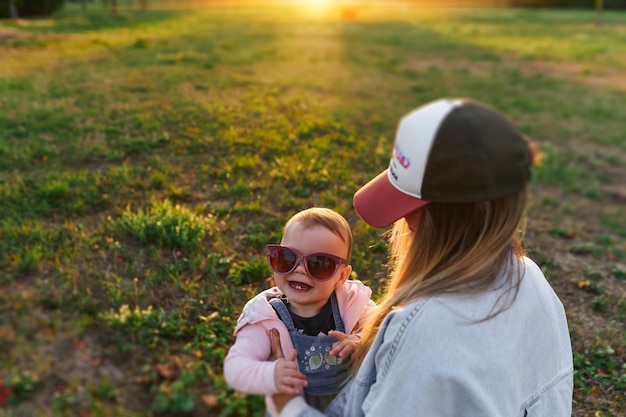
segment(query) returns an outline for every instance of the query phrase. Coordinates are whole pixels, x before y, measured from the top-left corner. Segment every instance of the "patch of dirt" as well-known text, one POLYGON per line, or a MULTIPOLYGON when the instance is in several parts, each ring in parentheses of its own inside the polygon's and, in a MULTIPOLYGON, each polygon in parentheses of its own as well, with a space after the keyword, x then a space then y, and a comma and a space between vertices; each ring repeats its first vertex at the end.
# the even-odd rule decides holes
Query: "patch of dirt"
POLYGON ((432 59, 421 59, 408 63, 409 68, 439 68, 443 70, 461 70, 471 74, 490 74, 494 68, 506 68, 518 70, 523 74, 533 76, 542 75, 546 77, 566 80, 591 87, 617 91, 626 92, 626 68, 608 67, 592 63, 581 63, 546 61, 537 60, 525 62, 523 66, 519 65, 519 59, 510 59, 515 65, 502 62, 447 61, 432 59))
POLYGON ((32 35, 23 32, 15 31, 7 27, 0 27, 0 47, 2 42, 4 41, 23 40, 32 38, 32 35))
POLYGON ((533 61, 521 68, 523 73, 529 75, 545 74, 553 78, 562 78, 592 87, 618 91, 626 92, 626 69, 621 69, 613 67, 608 68, 603 66, 586 63, 572 63, 541 61, 533 61))

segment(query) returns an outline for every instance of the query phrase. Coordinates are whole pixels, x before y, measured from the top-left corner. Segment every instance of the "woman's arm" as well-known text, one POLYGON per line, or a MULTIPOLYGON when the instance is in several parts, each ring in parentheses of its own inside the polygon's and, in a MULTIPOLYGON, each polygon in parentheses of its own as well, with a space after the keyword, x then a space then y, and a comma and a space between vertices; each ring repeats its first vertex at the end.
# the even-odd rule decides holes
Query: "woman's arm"
MULTIPOLYGON (((272 395, 272 399, 278 412, 283 416, 315 417, 319 416, 323 417, 324 415, 315 409, 307 405, 303 398, 292 394, 286 394, 280 393, 272 395)), ((278 361, 282 359, 295 362, 296 358, 296 353, 294 350, 288 359, 284 357, 281 345, 279 333, 276 329, 272 329, 270 333, 271 343, 271 349, 270 360, 278 361)), ((306 380, 303 374, 298 372, 294 376, 297 385, 306 386, 306 380)), ((296 367, 297 370, 297 362, 296 367)))

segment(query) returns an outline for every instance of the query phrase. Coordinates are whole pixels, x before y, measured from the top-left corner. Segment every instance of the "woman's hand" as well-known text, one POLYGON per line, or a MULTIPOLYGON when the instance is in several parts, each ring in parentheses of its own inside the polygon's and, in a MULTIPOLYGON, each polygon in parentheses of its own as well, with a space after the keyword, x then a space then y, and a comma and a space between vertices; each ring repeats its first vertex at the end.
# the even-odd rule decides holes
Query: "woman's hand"
POLYGON ((280 336, 277 329, 271 329, 271 335, 272 348, 269 360, 280 361, 276 364, 275 373, 275 383, 280 393, 272 395, 273 402, 280 413, 285 405, 292 399, 301 393, 302 389, 307 383, 305 376, 298 370, 296 359, 296 351, 292 352, 289 358, 284 357, 280 340, 280 336))
POLYGON ((331 330, 328 335, 338 339, 338 341, 333 344, 332 348, 328 354, 338 356, 342 358, 346 357, 356 351, 360 343, 360 337, 354 334, 348 335, 344 333, 339 331, 331 330))

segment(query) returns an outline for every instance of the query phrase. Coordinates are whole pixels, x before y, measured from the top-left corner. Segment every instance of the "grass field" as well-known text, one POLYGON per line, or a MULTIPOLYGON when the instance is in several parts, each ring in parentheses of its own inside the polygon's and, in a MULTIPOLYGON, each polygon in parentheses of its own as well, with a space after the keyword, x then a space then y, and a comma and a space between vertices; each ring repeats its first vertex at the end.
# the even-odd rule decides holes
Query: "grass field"
POLYGON ((618 417, 626 407, 626 14, 605 12, 600 26, 593 12, 539 10, 427 10, 402 7, 316 10, 249 7, 178 10, 122 10, 115 16, 91 3, 86 13, 70 6, 52 18, 0 22, 0 416, 262 416, 262 398, 234 393, 220 375, 234 324, 246 299, 269 284, 262 246, 278 241, 283 223, 294 212, 313 205, 332 207, 350 219, 356 241, 352 264, 359 278, 381 293, 384 285, 386 248, 381 232, 367 227, 352 211, 353 192, 387 165, 397 119, 415 106, 443 96, 471 97, 502 109, 546 154, 533 177, 526 238, 530 256, 539 263, 566 307, 575 354, 574 417, 618 417))

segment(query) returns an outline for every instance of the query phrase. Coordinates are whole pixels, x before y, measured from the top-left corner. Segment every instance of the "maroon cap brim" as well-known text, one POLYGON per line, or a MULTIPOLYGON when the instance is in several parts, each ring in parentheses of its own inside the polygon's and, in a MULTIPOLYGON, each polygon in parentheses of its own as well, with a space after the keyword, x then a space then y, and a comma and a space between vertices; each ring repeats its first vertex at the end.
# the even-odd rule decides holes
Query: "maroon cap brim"
POLYGON ((355 194, 353 200, 354 207, 358 215, 367 223, 371 226, 377 228, 383 228, 392 224, 415 210, 427 204, 429 202, 401 192, 388 181, 388 168, 358 190, 355 194))

